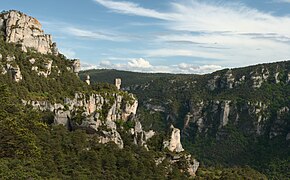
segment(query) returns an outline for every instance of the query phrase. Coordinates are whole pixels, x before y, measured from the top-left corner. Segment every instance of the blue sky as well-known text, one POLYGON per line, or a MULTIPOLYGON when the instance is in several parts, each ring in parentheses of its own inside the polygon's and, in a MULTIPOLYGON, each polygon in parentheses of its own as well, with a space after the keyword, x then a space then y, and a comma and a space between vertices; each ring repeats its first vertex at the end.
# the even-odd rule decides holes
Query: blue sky
POLYGON ((92 68, 109 68, 147 72, 196 73, 206 73, 219 69, 245 66, 254 64, 286 60, 290 60, 290 0, 210 0, 125 0, 51 0, 47 1, 31 0, 1 0, 0 6, 2 10, 17 9, 40 20, 46 33, 51 34, 60 51, 68 57, 81 59, 83 69, 92 68))

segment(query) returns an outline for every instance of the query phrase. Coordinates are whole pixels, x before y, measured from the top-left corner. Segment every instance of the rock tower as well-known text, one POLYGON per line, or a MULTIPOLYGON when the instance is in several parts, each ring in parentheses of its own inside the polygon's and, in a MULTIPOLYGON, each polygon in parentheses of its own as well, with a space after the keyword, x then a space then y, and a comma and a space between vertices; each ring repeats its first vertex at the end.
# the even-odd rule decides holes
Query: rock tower
POLYGON ((119 91, 121 88, 121 78, 116 78, 115 81, 115 85, 119 91))

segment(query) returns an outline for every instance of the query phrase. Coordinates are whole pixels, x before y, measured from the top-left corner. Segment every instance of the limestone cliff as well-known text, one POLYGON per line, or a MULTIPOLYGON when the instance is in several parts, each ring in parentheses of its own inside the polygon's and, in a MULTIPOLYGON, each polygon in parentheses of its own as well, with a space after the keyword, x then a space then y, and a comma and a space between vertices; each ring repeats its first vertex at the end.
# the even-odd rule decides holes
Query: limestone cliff
POLYGON ((26 52, 27 48, 31 48, 41 53, 46 54, 52 54, 57 55, 58 53, 56 46, 56 44, 52 42, 52 38, 51 35, 45 34, 43 30, 42 31, 42 26, 37 19, 24 14, 18 11, 11 10, 7 12, 0 14, 0 30, 5 38, 6 42, 19 44, 22 46, 22 50, 26 52))
POLYGON ((247 84, 253 88, 256 89, 261 88, 262 84, 272 82, 277 84, 280 83, 289 83, 289 75, 290 73, 288 67, 280 67, 278 64, 274 70, 273 67, 269 67, 261 65, 256 68, 254 68, 250 70, 250 68, 246 69, 249 72, 239 73, 238 74, 237 70, 233 71, 232 69, 226 70, 228 71, 223 71, 220 73, 213 73, 216 74, 208 79, 207 88, 212 91, 224 89, 231 89, 240 87, 245 84, 247 84))
POLYGON ((99 132, 99 143, 106 143, 111 141, 116 143, 120 148, 123 148, 123 142, 121 137, 116 127, 116 120, 126 121, 135 117, 138 105, 138 101, 134 98, 133 94, 128 96, 132 98, 124 101, 124 96, 121 92, 115 93, 109 93, 109 92, 105 94, 95 94, 87 95, 80 93, 76 93, 74 99, 66 98, 63 103, 52 103, 48 101, 21 100, 24 105, 31 105, 35 109, 43 111, 48 111, 53 112, 54 116, 54 124, 61 124, 69 128, 83 128, 92 133, 99 132), (82 117, 80 119, 76 117, 82 117))
POLYGON ((193 134, 197 132, 204 135, 212 132, 216 132, 216 138, 222 138, 223 134, 223 128, 229 124, 233 125, 241 129, 245 133, 249 135, 259 136, 264 135, 268 136, 270 139, 278 135, 287 136, 287 122, 285 119, 286 115, 289 114, 289 107, 286 106, 278 110, 276 117, 270 116, 271 111, 268 103, 258 102, 232 102, 229 100, 222 101, 213 101, 191 102, 190 105, 190 112, 188 112, 184 121, 184 125, 183 132, 189 136, 193 134), (269 131, 269 122, 271 122, 271 128, 269 131), (272 119, 276 119, 273 122, 272 119), (197 128, 196 130, 191 128, 197 128))

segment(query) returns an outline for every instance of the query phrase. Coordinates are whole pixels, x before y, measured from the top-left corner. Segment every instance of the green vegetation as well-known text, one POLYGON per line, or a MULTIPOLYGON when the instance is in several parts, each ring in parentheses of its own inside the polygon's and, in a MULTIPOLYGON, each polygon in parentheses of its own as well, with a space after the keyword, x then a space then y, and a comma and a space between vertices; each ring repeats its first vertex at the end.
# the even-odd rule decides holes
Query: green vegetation
MULTIPOLYGON (((171 175, 179 179, 187 178, 183 173, 175 169, 174 173, 168 173, 165 168, 168 164, 155 165, 155 151, 148 151, 143 148, 132 144, 132 140, 128 140, 123 150, 119 149, 113 142, 106 145, 98 144, 98 138, 94 135, 87 135, 84 131, 78 130, 69 132, 65 127, 52 125, 45 123, 50 116, 46 113, 42 113, 32 110, 17 103, 17 98, 10 90, 7 86, 0 86, 0 129, 1 134, 0 143, 0 179, 27 179, 31 178, 38 179, 131 179, 171 179, 171 175)), ((127 122, 125 126, 131 127, 133 125, 127 122)), ((126 134, 122 134, 123 138, 126 139, 126 134)))
MULTIPOLYGON (((285 107, 290 108, 290 86, 287 82, 288 74, 290 71, 290 61, 266 64, 234 69, 231 71, 236 82, 244 76, 245 81, 231 89, 225 87, 225 77, 228 69, 205 75, 193 75, 151 74, 137 73, 113 70, 92 70, 81 72, 80 75, 82 77, 86 74, 90 74, 92 82, 105 82, 110 83, 116 78, 121 77, 123 82, 122 87, 137 95, 139 102, 138 114, 145 130, 153 129, 159 132, 165 132, 169 125, 173 124, 178 128, 183 129, 182 139, 185 149, 195 155, 202 165, 202 169, 198 173, 199 178, 209 178, 226 179, 225 176, 239 179, 265 179, 264 173, 270 179, 290 179, 290 155, 289 142, 285 138, 290 131, 290 112, 282 113, 277 121, 278 115, 278 111, 285 107), (187 113, 191 111, 193 106, 202 101, 205 107, 201 112, 206 114, 207 121, 205 125, 208 129, 207 131, 198 132, 197 126, 193 123, 184 128, 187 113), (223 128, 219 128, 221 107, 217 107, 217 113, 213 112, 213 102, 220 101, 231 100, 231 108, 234 107, 233 112, 240 111, 239 122, 235 122, 236 116, 230 114, 229 118, 229 124, 223 128), (257 135, 253 125, 257 120, 257 115, 251 114, 254 109, 257 102, 261 102, 266 105, 266 109, 263 109, 260 113, 263 117, 267 117, 263 124, 264 128, 260 136, 257 135), (260 76, 266 69, 269 71, 269 77, 260 88, 252 88, 253 80, 250 78, 253 72, 260 76), (216 83, 216 89, 212 91, 208 88, 209 80, 214 79, 215 75, 220 77, 216 83), (274 128, 278 129, 278 135, 274 138, 270 138, 269 132, 274 128), (279 72, 278 79, 279 83, 275 82, 275 72, 279 72), (153 110, 161 106, 164 110, 153 110), (249 108, 248 102, 252 103, 251 108, 249 108)), ((157 145, 162 139, 155 137, 150 144, 155 144, 156 149, 159 149, 157 145)))
POLYGON ((67 67, 71 67, 71 61, 67 59, 62 55, 57 56, 49 55, 45 55, 31 51, 26 53, 22 52, 20 48, 13 44, 9 44, 4 42, 3 38, 0 38, 0 54, 2 55, 3 59, 0 64, 2 66, 6 66, 6 56, 15 57, 15 61, 11 63, 18 64, 20 69, 23 77, 23 80, 18 83, 12 82, 12 77, 10 73, 6 73, 5 75, 0 74, 0 84, 7 84, 12 92, 18 97, 24 99, 42 100, 46 100, 58 102, 63 102, 63 98, 68 97, 74 97, 74 92, 87 92, 91 90, 91 88, 81 81, 75 74, 70 71, 68 71, 67 67), (53 60, 52 66, 51 73, 47 79, 42 75, 38 75, 36 71, 31 71, 32 66, 37 66, 39 71, 45 70, 44 64, 49 60, 53 60), (34 65, 28 61, 33 58, 36 60, 34 65))
MULTIPOLYGON (((18 45, 6 43, 0 33, 0 53, 2 57, 0 65, 1 72, 3 67, 7 66, 7 57, 15 57, 15 61, 9 62, 13 66, 19 65, 23 79, 18 83, 13 81, 11 73, 0 74, 0 179, 145 179, 187 179, 188 175, 179 170, 185 166, 183 160, 173 166, 169 166, 170 162, 166 161, 157 166, 154 162, 158 156, 163 153, 163 142, 170 123, 182 129, 183 145, 189 151, 202 163, 195 179, 290 179, 290 158, 289 141, 285 141, 286 133, 290 132, 290 113, 279 114, 277 111, 290 104, 290 86, 286 81, 290 67, 290 61, 264 65, 270 72, 279 71, 278 79, 282 82, 275 83, 275 75, 270 73, 269 78, 259 89, 253 89, 250 73, 254 71, 261 71, 261 65, 233 70, 233 76, 239 79, 246 74, 245 81, 239 86, 232 89, 225 88, 220 84, 225 79, 220 79, 216 89, 211 92, 207 87, 208 81, 215 76, 223 77, 228 70, 223 70, 207 75, 185 75, 137 73, 111 70, 94 70, 83 72, 79 75, 84 78, 87 74, 91 76, 92 86, 89 86, 78 78, 69 68, 73 63, 61 54, 57 56, 40 54, 32 50, 26 53, 22 52, 18 45), (150 151, 132 144, 132 136, 126 132, 135 125, 132 121, 117 121, 117 125, 124 142, 124 149, 119 149, 115 144, 111 143, 105 145, 99 144, 97 136, 93 134, 87 134, 81 129, 69 131, 62 126, 52 125, 54 118, 52 112, 40 112, 21 105, 21 99, 32 100, 45 100, 63 103, 65 98, 73 98, 76 92, 84 93, 85 97, 97 92, 108 100, 99 113, 103 121, 116 95, 122 95, 125 102, 134 103, 132 96, 125 92, 119 91, 111 84, 115 78, 123 78, 123 87, 136 95, 140 105, 138 116, 145 130, 152 129, 159 132, 148 143, 150 151), (184 120, 192 105, 198 102, 218 101, 228 100, 244 113, 240 123, 231 122, 224 128, 218 129, 219 116, 211 112, 206 115, 213 120, 208 124, 209 131, 198 133, 198 128, 194 125, 189 124, 189 132, 184 126, 184 120), (248 125, 254 118, 243 111, 243 107, 249 102, 253 103, 261 101, 267 105, 267 109, 264 113, 269 117, 266 122, 265 134, 258 136, 252 132, 248 125), (46 71, 45 63, 53 60, 51 74, 47 78, 31 70, 33 66, 37 66, 39 71, 46 71), (276 137, 269 139, 269 133, 274 126, 283 129, 276 137), (33 58, 37 61, 33 64, 28 61, 33 58), (279 119, 278 126, 276 122, 278 115, 279 119)), ((80 124, 84 118, 81 110, 75 112, 74 117, 70 120, 74 123, 80 124)))

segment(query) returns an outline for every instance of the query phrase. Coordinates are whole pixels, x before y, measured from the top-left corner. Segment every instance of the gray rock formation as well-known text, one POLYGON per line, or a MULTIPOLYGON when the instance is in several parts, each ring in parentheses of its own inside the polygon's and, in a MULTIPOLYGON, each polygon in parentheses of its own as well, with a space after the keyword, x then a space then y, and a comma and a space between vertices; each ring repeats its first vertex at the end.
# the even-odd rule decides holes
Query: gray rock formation
POLYGON ((88 75, 87 74, 85 82, 89 85, 90 85, 90 76, 88 75))
POLYGON ((196 171, 198 170, 200 163, 195 159, 191 159, 193 158, 189 157, 188 156, 187 161, 188 166, 187 171, 191 176, 195 176, 196 175, 196 171))
POLYGON ((80 61, 79 59, 76 59, 72 61, 72 69, 75 74, 78 75, 79 72, 81 68, 80 61))
POLYGON ((156 133, 152 130, 151 130, 148 132, 144 131, 142 127, 142 125, 136 118, 135 120, 135 124, 134 128, 131 129, 131 133, 134 137, 134 144, 141 146, 143 146, 148 150, 149 150, 147 144, 146 144, 148 140, 154 136, 155 134, 156 133))
MULTIPOLYGON (((57 103, 51 103, 47 101, 30 101, 22 100, 24 105, 31 105, 35 109, 43 111, 50 111, 54 113, 54 124, 61 124, 67 127, 70 125, 70 121, 78 111, 82 111, 82 116, 86 119, 80 124, 76 124, 77 127, 88 129, 93 132, 100 132, 98 134, 99 142, 102 143, 114 142, 121 148, 123 148, 123 142, 121 137, 117 130, 115 120, 121 120, 126 121, 135 115, 137 110, 138 102, 132 95, 131 103, 123 100, 123 96, 116 94, 108 94, 104 96, 97 94, 92 94, 89 96, 80 93, 76 93, 73 99, 66 98, 63 104, 57 103), (101 112, 105 112, 104 110, 108 105, 110 107, 105 117, 101 112), (114 102, 110 105, 111 97, 113 97, 114 102)), ((145 139, 149 139, 150 134, 144 134, 145 139)))
POLYGON ((164 107, 160 105, 155 105, 148 103, 145 104, 146 109, 157 112, 165 112, 166 111, 165 107, 164 107))
POLYGON ((0 63, 0 70, 2 75, 9 73, 14 81, 17 82, 21 81, 23 78, 21 72, 20 67, 17 65, 15 60, 16 60, 15 56, 13 56, 7 55, 6 59, 6 63, 3 59, 2 54, 0 57, 1 62, 0 63))
POLYGON ((234 85, 235 81, 235 79, 232 73, 232 70, 228 70, 224 76, 224 77, 221 81, 221 88, 225 88, 232 89, 234 85))
POLYGON ((229 120, 230 104, 231 101, 225 101, 221 103, 221 114, 220 123, 220 127, 223 127, 227 125, 229 120))
POLYGON ((256 73, 257 74, 255 74, 251 76, 251 81, 252 79, 253 83, 252 87, 255 88, 260 88, 263 82, 263 77, 260 75, 256 73))
MULTIPOLYGON (((260 88, 262 86, 263 82, 267 81, 268 77, 269 79, 270 74, 269 70, 265 68, 264 68, 260 71, 256 72, 252 72, 251 75, 251 79, 253 82, 253 86, 251 87, 256 88, 260 88)), ((275 75, 275 80, 277 80, 276 77, 277 72, 275 75)), ((280 73, 278 73, 277 78, 279 74, 280 73)))
POLYGON ((55 114, 54 121, 55 124, 59 124, 63 125, 67 127, 69 126, 69 121, 67 120, 71 118, 71 112, 69 110, 65 110, 59 109, 61 110, 55 110, 54 113, 55 114))
POLYGON ((115 81, 115 85, 119 91, 121 88, 121 79, 120 78, 116 78, 115 81))
POLYGON ((123 148, 124 144, 122 139, 121 136, 117 130, 117 127, 115 122, 108 120, 102 124, 105 128, 106 126, 106 130, 101 130, 101 132, 98 137, 99 139, 99 143, 105 144, 109 142, 113 142, 121 149, 123 148))
POLYGON ((243 83, 247 83, 249 82, 252 86, 252 87, 256 89, 261 87, 264 82, 268 82, 269 84, 273 80, 276 84, 281 82, 282 81, 287 83, 290 82, 290 76, 288 71, 282 73, 283 69, 277 65, 276 70, 272 70, 270 71, 267 67, 262 65, 261 67, 254 70, 253 71, 242 74, 235 75, 233 74, 234 70, 229 70, 225 72, 214 73, 214 75, 210 77, 211 78, 207 80, 207 88, 212 91, 216 90, 231 89, 239 86, 243 84, 243 83), (286 78, 283 77, 286 72, 286 78))
POLYGON ((274 76, 275 78, 275 83, 280 83, 279 74, 281 73, 277 72, 276 72, 274 76))
POLYGON ((123 96, 116 94, 113 95, 115 100, 108 112, 106 119, 108 120, 115 121, 119 119, 127 120, 131 117, 135 115, 138 107, 138 102, 131 93, 130 95, 129 95, 131 99, 131 103, 130 101, 124 101, 123 96))
POLYGON ((271 122, 271 129, 269 132, 267 124, 271 119, 271 107, 267 103, 258 101, 256 102, 240 102, 225 100, 223 101, 198 101, 189 103, 189 107, 190 111, 186 115, 184 121, 184 125, 182 131, 186 136, 191 136, 197 133, 205 136, 208 134, 213 133, 217 134, 217 139, 222 139, 223 137, 225 127, 229 124, 233 125, 242 129, 245 134, 259 136, 266 135, 272 138, 276 136, 285 134, 285 127, 287 127, 287 121, 284 120, 290 112, 290 107, 286 106, 277 111, 277 117, 274 118, 275 120, 271 122))
POLYGON ((33 68, 33 70, 37 71, 39 76, 41 75, 47 78, 51 73, 52 66, 53 60, 47 60, 43 63, 44 69, 45 70, 39 71, 38 72, 38 67, 36 66, 31 67, 33 68))
POLYGON ((26 52, 27 48, 31 48, 36 50, 36 51, 44 54, 48 54, 48 53, 56 55, 58 54, 56 46, 52 41, 51 35, 44 34, 42 27, 38 20, 32 17, 26 15, 18 11, 10 11, 6 13, 0 15, 0 29, 5 35, 6 42, 19 44, 22 45, 22 50, 26 52))
POLYGON ((177 127, 176 129, 172 124, 171 126, 171 132, 170 139, 168 141, 164 141, 164 148, 168 148, 169 151, 174 152, 180 152, 184 151, 184 150, 181 143, 180 138, 180 131, 177 127))
POLYGON ((185 168, 184 170, 188 172, 190 176, 195 176, 196 172, 197 171, 199 166, 199 162, 195 159, 189 154, 185 152, 183 152, 184 150, 180 141, 180 130, 176 128, 175 129, 173 125, 171 127, 171 135, 170 140, 166 141, 163 142, 164 148, 166 148, 170 151, 174 153, 175 154, 167 154, 167 158, 165 157, 161 157, 156 160, 156 163, 157 165, 161 163, 166 159, 172 164, 179 163, 181 160, 184 164, 185 162, 185 168))
POLYGON ((215 90, 218 86, 217 82, 220 77, 221 76, 214 76, 214 78, 209 80, 207 85, 208 87, 211 91, 215 90))
POLYGON ((33 64, 37 61, 33 58, 32 58, 28 61, 32 64, 33 64))
POLYGON ((113 131, 101 131, 102 133, 103 134, 98 137, 99 139, 99 143, 105 144, 109 142, 113 142, 117 145, 118 145, 119 148, 122 149, 124 145, 123 142, 123 141, 120 135, 116 130, 111 130, 113 131))
POLYGON ((15 67, 12 66, 9 70, 11 71, 12 75, 14 81, 17 82, 21 81, 23 78, 21 74, 21 72, 19 66, 18 65, 15 67))

